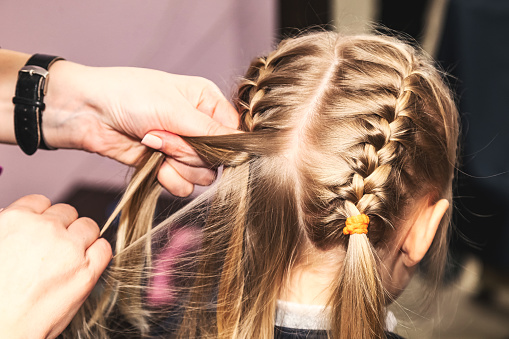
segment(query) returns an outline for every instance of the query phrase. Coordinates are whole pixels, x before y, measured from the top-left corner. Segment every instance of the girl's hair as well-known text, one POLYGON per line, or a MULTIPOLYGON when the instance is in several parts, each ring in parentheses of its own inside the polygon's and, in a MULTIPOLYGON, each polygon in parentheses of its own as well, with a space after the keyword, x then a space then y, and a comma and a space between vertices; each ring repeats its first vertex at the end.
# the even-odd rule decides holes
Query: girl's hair
MULTIPOLYGON (((176 337, 273 338, 276 300, 293 269, 303 264, 304 254, 310 252, 343 251, 337 266, 336 279, 329 288, 330 328, 327 335, 332 338, 384 338, 385 307, 391 298, 382 285, 382 261, 390 250, 394 238, 414 203, 424 198, 433 202, 443 198, 451 200, 458 134, 457 112, 449 90, 430 59, 420 51, 392 37, 374 35, 344 36, 330 32, 321 32, 285 40, 268 56, 255 59, 240 84, 236 101, 242 133, 232 135, 183 138, 213 166, 225 166, 222 175, 214 187, 175 215, 150 232, 156 193, 156 174, 164 155, 156 152, 142 161, 119 207, 122 211, 116 242, 116 256, 99 297, 82 309, 69 330, 72 336, 107 336, 109 327, 128 328, 139 335, 154 334, 153 323, 166 324, 176 337), (199 226, 186 252, 166 259, 160 255, 179 229, 199 226), (346 218, 363 213, 370 217, 369 234, 343 235, 346 218), (163 306, 147 297, 156 274, 166 274, 169 282, 163 306), (158 261, 171 260, 171 272, 153 273, 158 261)), ((442 221, 428 254, 427 277, 434 284, 440 281, 447 249, 448 214, 442 221)))

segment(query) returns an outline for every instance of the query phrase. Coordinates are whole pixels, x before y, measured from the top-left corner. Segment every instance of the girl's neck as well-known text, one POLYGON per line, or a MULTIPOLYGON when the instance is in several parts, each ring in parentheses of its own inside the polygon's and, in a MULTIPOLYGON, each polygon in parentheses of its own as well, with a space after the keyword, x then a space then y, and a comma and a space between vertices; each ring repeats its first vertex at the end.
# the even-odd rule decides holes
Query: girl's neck
POLYGON ((344 255, 344 251, 338 250, 321 251, 314 249, 310 250, 308 249, 301 257, 298 263, 290 270, 287 280, 283 285, 279 294, 279 299, 285 301, 302 304, 313 305, 326 305, 329 299, 332 284, 337 278, 338 273, 341 267, 344 255))

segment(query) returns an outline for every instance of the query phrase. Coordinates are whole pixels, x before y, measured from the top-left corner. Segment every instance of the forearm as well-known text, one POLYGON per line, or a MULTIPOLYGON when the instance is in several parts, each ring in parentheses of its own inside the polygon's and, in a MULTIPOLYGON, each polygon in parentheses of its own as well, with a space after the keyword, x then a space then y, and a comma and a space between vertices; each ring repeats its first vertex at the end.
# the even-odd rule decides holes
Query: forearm
POLYGON ((0 49, 0 142, 14 144, 16 143, 14 131, 14 104, 12 103, 12 99, 15 93, 15 89, 19 70, 24 66, 30 55, 3 49, 0 49))

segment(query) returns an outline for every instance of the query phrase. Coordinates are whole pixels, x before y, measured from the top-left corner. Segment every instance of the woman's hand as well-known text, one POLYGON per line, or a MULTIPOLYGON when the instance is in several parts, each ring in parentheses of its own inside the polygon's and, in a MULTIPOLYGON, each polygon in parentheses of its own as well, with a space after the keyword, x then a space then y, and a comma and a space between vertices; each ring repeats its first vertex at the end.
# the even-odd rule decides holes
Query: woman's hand
POLYGON ((135 68, 103 68, 89 67, 65 61, 58 61, 51 68, 43 122, 43 131, 47 145, 60 148, 75 148, 97 153, 130 165, 134 164, 147 149, 145 145, 160 150, 169 156, 160 171, 159 180, 171 193, 180 196, 187 196, 193 191, 193 184, 208 185, 214 180, 215 174, 178 135, 190 136, 205 135, 217 135, 234 133, 238 123, 238 114, 212 82, 203 78, 177 75, 154 70, 135 68))
POLYGON ((87 297, 112 258, 112 251, 108 241, 99 238, 99 228, 95 222, 87 218, 79 218, 75 209, 68 205, 60 204, 52 205, 48 199, 39 195, 32 195, 21 198, 0 212, 0 297, 0 332, 2 338, 54 338, 64 330, 87 297))

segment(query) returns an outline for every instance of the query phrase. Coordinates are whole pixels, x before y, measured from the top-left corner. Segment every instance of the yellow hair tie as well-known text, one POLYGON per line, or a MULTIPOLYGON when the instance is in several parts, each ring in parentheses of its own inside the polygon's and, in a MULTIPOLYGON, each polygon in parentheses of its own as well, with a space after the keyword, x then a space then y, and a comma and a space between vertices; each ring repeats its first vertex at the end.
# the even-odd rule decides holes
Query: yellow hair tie
POLYGON ((359 215, 348 217, 345 223, 345 227, 343 229, 343 234, 347 235, 358 234, 367 234, 368 230, 369 221, 369 217, 367 215, 363 214, 359 214, 359 215))

